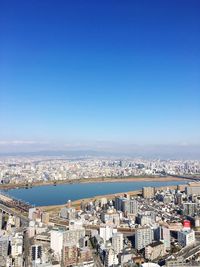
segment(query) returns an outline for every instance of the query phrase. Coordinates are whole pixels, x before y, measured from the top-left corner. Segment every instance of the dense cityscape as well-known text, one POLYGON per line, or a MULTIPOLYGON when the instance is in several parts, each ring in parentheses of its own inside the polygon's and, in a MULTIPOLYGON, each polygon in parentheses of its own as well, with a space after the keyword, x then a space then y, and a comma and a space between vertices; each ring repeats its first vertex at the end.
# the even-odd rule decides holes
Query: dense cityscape
POLYGON ((195 175, 193 176, 200 174, 200 160, 192 160, 188 161, 184 160, 159 160, 131 159, 113 159, 91 158, 67 160, 68 159, 30 158, 8 158, 0 160, 0 176, 1 184, 14 184, 29 183, 55 181, 67 181, 92 178, 115 177, 153 176, 168 175, 195 175))
POLYGON ((114 0, 19 0, 0 1, 0 173, 0 267, 200 267, 200 0, 130 0, 126 1, 114 0))
POLYGON ((164 266, 168 267, 179 266, 200 266, 200 182, 192 182, 187 185, 174 186, 159 188, 145 187, 140 191, 124 194, 119 194, 74 202, 68 201, 65 205, 54 207, 34 207, 9 197, 2 193, 0 197, 0 267, 21 267, 25 266, 40 267, 74 267, 79 266, 90 267, 95 266, 99 267, 124 266, 164 266))

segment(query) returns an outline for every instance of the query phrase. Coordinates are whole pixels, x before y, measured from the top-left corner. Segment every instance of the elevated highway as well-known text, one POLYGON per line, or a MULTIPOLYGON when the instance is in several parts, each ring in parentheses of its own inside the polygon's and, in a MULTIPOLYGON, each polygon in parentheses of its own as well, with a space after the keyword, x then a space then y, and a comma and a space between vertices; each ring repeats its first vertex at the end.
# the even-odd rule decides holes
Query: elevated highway
POLYGON ((26 214, 28 215, 28 209, 32 206, 27 205, 27 204, 22 202, 15 199, 10 198, 10 197, 3 194, 0 194, 0 211, 1 211, 7 214, 15 216, 20 218, 22 225, 25 226, 28 224, 29 220, 28 221, 28 216, 26 216, 26 214))

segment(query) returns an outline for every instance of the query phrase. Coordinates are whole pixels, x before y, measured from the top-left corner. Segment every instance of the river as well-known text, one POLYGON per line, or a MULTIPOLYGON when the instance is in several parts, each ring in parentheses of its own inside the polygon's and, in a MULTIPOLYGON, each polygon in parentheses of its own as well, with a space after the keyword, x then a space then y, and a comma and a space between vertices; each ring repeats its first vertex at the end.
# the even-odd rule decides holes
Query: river
POLYGON ((55 186, 51 185, 45 186, 40 186, 27 189, 21 188, 23 189, 11 189, 6 191, 7 194, 18 199, 20 199, 33 205, 39 206, 58 205, 66 203, 68 199, 74 200, 93 197, 99 195, 113 194, 123 192, 138 190, 142 189, 142 187, 147 186, 157 187, 175 185, 187 183, 186 181, 180 181, 156 182, 155 181, 151 182, 118 182, 112 183, 114 182, 91 183, 69 184, 62 184, 55 186))

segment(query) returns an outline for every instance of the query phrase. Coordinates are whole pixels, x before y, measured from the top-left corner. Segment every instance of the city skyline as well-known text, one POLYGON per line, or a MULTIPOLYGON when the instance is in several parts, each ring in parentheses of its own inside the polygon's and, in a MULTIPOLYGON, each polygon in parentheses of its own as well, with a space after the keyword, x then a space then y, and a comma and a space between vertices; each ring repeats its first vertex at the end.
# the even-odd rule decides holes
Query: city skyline
POLYGON ((2 26, 0 30, 1 35, 0 52, 1 61, 0 66, 1 79, 0 108, 1 125, 0 138, 0 151, 4 152, 52 150, 89 149, 101 151, 128 152, 141 149, 141 151, 157 150, 169 146, 172 151, 181 153, 184 147, 184 153, 197 151, 200 146, 200 128, 199 124, 200 110, 199 106, 200 92, 200 60, 200 39, 199 35, 200 23, 199 13, 200 9, 199 1, 170 1, 166 2, 154 0, 155 1, 128 1, 124 4, 120 1, 103 1, 99 2, 89 1, 78 1, 78 3, 66 1, 30 1, 12 2, 12 7, 6 2, 1 3, 0 13, 2 26))

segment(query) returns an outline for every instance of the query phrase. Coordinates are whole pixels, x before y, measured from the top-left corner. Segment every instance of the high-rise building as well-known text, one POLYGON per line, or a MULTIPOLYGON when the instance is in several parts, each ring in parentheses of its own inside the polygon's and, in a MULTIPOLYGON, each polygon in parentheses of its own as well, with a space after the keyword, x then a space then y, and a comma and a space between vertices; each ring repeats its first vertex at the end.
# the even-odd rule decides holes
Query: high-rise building
POLYGON ((31 260, 34 262, 40 263, 42 258, 42 246, 40 245, 33 245, 31 248, 31 260))
POLYGON ((135 237, 135 248, 138 250, 140 250, 144 248, 148 245, 151 244, 154 238, 153 235, 153 230, 149 227, 145 227, 143 228, 139 228, 136 230, 135 237))
POLYGON ((129 202, 130 203, 129 208, 129 213, 133 214, 137 214, 138 212, 138 204, 137 200, 133 199, 130 199, 129 202))
POLYGON ((117 229, 109 226, 104 226, 106 227, 100 227, 99 232, 100 237, 103 238, 104 242, 108 241, 113 235, 115 233, 117 233, 117 229))
POLYGON ((64 233, 66 231, 59 229, 53 229, 50 233, 50 245, 51 249, 55 252, 54 253, 59 260, 61 259, 63 245, 63 241, 64 233))
POLYGON ((153 198, 155 194, 155 189, 152 187, 143 187, 142 190, 142 194, 143 198, 153 198))
POLYGON ((63 258, 62 262, 63 260, 63 264, 62 266, 68 267, 73 265, 77 263, 78 257, 78 248, 75 246, 68 246, 64 245, 63 248, 63 257, 61 258, 63 258))
POLYGON ((49 222, 49 213, 47 212, 43 212, 42 215, 42 221, 44 224, 48 224, 49 222))
POLYGON ((105 263, 104 261, 105 267, 109 267, 114 266, 118 264, 118 260, 117 255, 114 250, 115 249, 110 248, 106 250, 105 253, 105 263))
POLYGON ((16 233, 15 236, 12 237, 11 242, 11 254, 13 258, 18 257, 16 256, 21 256, 23 252, 23 237, 22 233, 21 235, 18 233, 16 233))
POLYGON ((0 239, 0 257, 7 257, 8 253, 8 251, 9 241, 7 236, 1 236, 0 239))
POLYGON ((80 243, 81 237, 82 239, 85 235, 85 228, 81 227, 76 229, 71 229, 64 232, 63 239, 63 245, 66 246, 71 246, 69 247, 75 246, 80 247, 80 243))
POLYGON ((128 199, 123 197, 115 197, 115 209, 121 211, 125 211, 126 207, 127 204, 126 204, 128 201, 128 199))
POLYGON ((142 213, 140 213, 138 214, 137 219, 138 224, 142 225, 140 226, 150 225, 155 223, 155 217, 156 219, 155 212, 153 211, 146 211, 142 213))
POLYGON ((130 213, 135 214, 137 214, 138 210, 138 204, 137 200, 133 199, 131 199, 123 197, 115 197, 115 206, 116 210, 117 210, 130 213))
POLYGON ((112 246, 116 254, 118 254, 122 251, 123 247, 123 234, 121 233, 114 233, 112 237, 112 246))
POLYGON ((200 195, 200 183, 189 183, 187 187, 186 186, 186 191, 187 195, 200 195))
POLYGON ((166 250, 170 250, 171 246, 170 239, 170 230, 167 228, 163 226, 161 226, 156 229, 155 230, 154 234, 155 240, 160 241, 162 241, 164 243, 165 247, 166 250))
POLYGON ((185 215, 194 216, 196 214, 197 210, 197 204, 195 203, 189 202, 187 203, 183 203, 183 214, 185 215))

